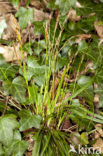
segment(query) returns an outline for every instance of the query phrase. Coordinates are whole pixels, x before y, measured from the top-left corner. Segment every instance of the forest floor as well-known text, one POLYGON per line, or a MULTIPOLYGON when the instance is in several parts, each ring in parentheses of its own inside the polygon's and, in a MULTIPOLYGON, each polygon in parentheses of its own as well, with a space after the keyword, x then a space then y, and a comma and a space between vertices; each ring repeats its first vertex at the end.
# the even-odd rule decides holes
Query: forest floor
POLYGON ((0 0, 0 156, 54 156, 95 155, 101 155, 103 152, 103 0, 71 0, 47 0, 0 0))

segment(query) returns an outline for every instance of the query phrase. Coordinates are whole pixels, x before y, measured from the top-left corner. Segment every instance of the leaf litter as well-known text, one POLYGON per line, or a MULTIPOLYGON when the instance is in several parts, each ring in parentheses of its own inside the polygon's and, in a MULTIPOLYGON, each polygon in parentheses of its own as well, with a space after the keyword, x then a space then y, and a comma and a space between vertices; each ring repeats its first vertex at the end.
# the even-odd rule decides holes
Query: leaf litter
MULTIPOLYGON (((81 1, 73 1, 72 3, 68 0, 68 3, 61 0, 59 4, 57 0, 54 2, 50 2, 49 6, 53 6, 50 8, 48 8, 48 2, 44 1, 43 2, 34 0, 28 1, 17 1, 19 6, 14 6, 15 2, 11 0, 12 4, 7 0, 4 2, 0 0, 0 37, 4 44, 0 43, 0 53, 4 57, 5 61, 3 64, 4 67, 7 62, 16 65, 16 63, 19 67, 19 60, 21 60, 21 64, 23 64, 24 71, 26 71, 26 63, 28 67, 32 66, 34 68, 28 71, 30 75, 28 81, 25 72, 23 73, 17 69, 18 72, 16 76, 21 76, 24 74, 24 78, 26 79, 26 84, 27 86, 33 82, 34 87, 28 89, 30 94, 30 89, 33 89, 34 97, 32 97, 35 102, 39 105, 38 98, 43 99, 40 93, 36 98, 36 94, 40 88, 39 87, 43 85, 43 81, 44 68, 43 59, 45 59, 45 55, 46 48, 41 47, 39 54, 35 53, 34 49, 34 43, 37 47, 36 41, 38 43, 43 40, 46 35, 46 40, 48 37, 47 28, 44 21, 43 25, 39 23, 48 19, 53 22, 52 27, 50 33, 49 40, 52 41, 52 29, 55 30, 54 37, 59 33, 58 24, 61 29, 62 27, 62 19, 64 14, 68 13, 67 25, 64 29, 62 38, 62 42, 68 41, 68 46, 64 50, 64 54, 60 49, 60 53, 58 53, 60 61, 58 67, 58 71, 56 71, 56 75, 54 78, 54 87, 51 85, 53 78, 51 75, 51 82, 49 85, 49 96, 45 102, 52 101, 57 97, 58 92, 57 92, 64 72, 63 70, 67 63, 63 64, 62 59, 63 57, 65 61, 67 60, 65 58, 69 56, 68 60, 71 59, 70 69, 69 69, 64 78, 62 87, 60 91, 61 98, 60 96, 57 100, 54 106, 57 112, 60 102, 69 98, 70 98, 69 104, 73 104, 69 109, 68 102, 66 103, 63 111, 59 112, 56 122, 61 114, 60 121, 58 128, 61 131, 69 132, 71 141, 76 145, 78 144, 85 145, 89 145, 90 141, 89 137, 89 132, 95 128, 97 132, 93 132, 94 138, 92 136, 92 142, 96 138, 96 142, 92 145, 95 150, 99 145, 103 153, 103 148, 102 146, 103 142, 102 138, 103 134, 102 124, 97 124, 93 127, 94 122, 92 121, 90 123, 89 119, 93 118, 93 114, 89 112, 84 107, 92 111, 93 109, 98 116, 94 117, 94 120, 97 121, 102 118, 102 112, 99 108, 100 95, 92 90, 98 90, 98 81, 101 83, 102 75, 101 71, 97 71, 98 75, 95 75, 95 69, 99 69, 99 64, 93 53, 96 53, 95 49, 92 44, 96 40, 95 44, 96 44, 98 48, 102 48, 103 28, 103 24, 102 20, 93 20, 96 15, 94 10, 87 16, 82 16, 82 9, 85 9, 85 4, 82 4, 81 1), (96 82, 88 87, 82 93, 82 87, 87 83, 89 79, 91 80, 92 75, 96 76, 96 82), (62 16, 61 17, 60 22, 55 23, 54 17, 59 7, 62 16), (27 51, 23 50, 23 56, 21 52, 21 47, 25 45, 27 42, 26 49, 27 51), (62 5, 64 2, 64 5, 69 4, 68 6, 71 6, 69 12, 67 7, 64 9, 62 5), (9 45, 5 41, 9 40, 13 40, 13 44, 9 45), (29 54, 31 55, 31 64, 27 62, 29 54), (78 51, 74 58, 71 52, 76 53, 76 49, 78 51), (53 15, 51 19, 50 17, 51 9, 53 11, 53 15), (35 35, 34 32, 35 30, 40 35, 35 35), (73 99, 71 97, 73 93, 76 95, 73 99), (31 50, 31 53, 27 54, 28 49, 31 50), (86 23, 88 28, 87 32, 85 28, 86 23), (71 24, 71 30, 70 30, 68 24, 71 24), (81 57, 81 54, 85 55, 86 57, 81 57), (67 108, 66 118, 64 115, 66 111, 67 108), (45 29, 45 35, 44 33, 42 27, 45 29), (61 90, 65 86, 65 91, 61 90), (89 96, 89 94, 94 96, 93 98, 89 96), (37 31, 36 27, 35 22, 37 22, 37 31), (42 70, 42 72, 40 73, 37 72, 42 70), (89 127, 87 123, 91 125, 89 127), (81 118, 83 120, 80 122, 81 118), (75 60, 79 60, 76 62, 75 60), (79 106, 81 106, 79 110, 79 106)), ((27 110, 33 112, 33 113, 28 112, 21 115, 23 116, 17 120, 14 116, 5 116, 6 112, 4 110, 4 116, 0 120, 4 127, 5 131, 7 131, 7 128, 5 126, 5 122, 12 123, 9 127, 10 134, 13 142, 8 135, 3 137, 6 139, 0 138, 0 142, 3 146, 2 151, 4 150, 3 148, 12 142, 10 148, 10 152, 16 154, 20 153, 21 156, 25 153, 26 149, 27 149, 26 155, 32 155, 31 151, 35 151, 35 147, 36 143, 32 137, 35 137, 31 134, 27 134, 24 140, 18 139, 18 135, 20 139, 20 133, 19 131, 14 140, 13 136, 15 133, 15 129, 19 129, 20 132, 22 128, 22 132, 28 131, 31 127, 31 131, 34 131, 34 125, 37 125, 36 129, 39 129, 40 125, 40 118, 34 115, 33 109, 29 102, 28 96, 27 90, 25 93, 27 100, 19 101, 22 95, 24 97, 23 90, 23 86, 19 87, 19 83, 24 81, 18 81, 22 78, 17 77, 17 81, 15 76, 8 81, 9 76, 7 77, 7 81, 5 84, 5 73, 4 78, 0 76, 1 83, 0 88, 2 88, 2 83, 6 88, 4 89, 8 90, 7 87, 10 87, 10 91, 9 98, 7 102, 10 106, 11 104, 13 108, 21 110, 25 108, 27 112, 27 110), (16 96, 13 92, 13 86, 14 85, 16 96), (18 152, 17 150, 19 146, 21 147, 18 152), (16 147, 14 152, 12 147, 16 147), (19 96, 19 88, 20 90, 21 95, 20 95, 19 96), (28 124, 27 119, 31 121, 28 124), (18 124, 22 126, 18 128, 18 124), (25 141, 27 140, 29 147, 25 141), (19 102, 21 103, 19 109, 19 102), (12 100, 12 96, 15 98, 12 100), (29 115, 26 118, 25 115, 29 115), (27 104, 29 103, 29 107, 27 104)), ((90 3, 97 5, 101 2, 101 6, 103 1, 95 1, 90 3)), ((47 103, 45 103, 44 118, 47 111, 48 107, 47 103)), ((6 95, 1 92, 0 103, 6 95)), ((44 140, 48 139, 48 144, 49 140, 46 135, 44 135, 47 131, 46 129, 43 135, 45 136, 44 140)), ((55 127, 56 123, 52 123, 51 129, 55 127)), ((0 72, 6 68, 0 66, 0 72)), ((10 155, 8 149, 6 149, 7 155, 10 155)), ((0 57, 1 65, 4 60, 0 57)), ((47 125, 49 123, 45 123, 45 128, 47 125)), ((45 152, 46 145, 43 150, 45 152)), ((48 48, 48 41, 47 43, 46 43, 48 48)), ((11 107, 7 107, 8 110, 11 107)), ((51 49, 53 48, 51 44, 51 49)), ((60 48, 61 50, 62 43, 60 48)), ((10 110, 11 112, 14 110, 10 110)), ((1 106, 0 111, 1 113, 1 106)))

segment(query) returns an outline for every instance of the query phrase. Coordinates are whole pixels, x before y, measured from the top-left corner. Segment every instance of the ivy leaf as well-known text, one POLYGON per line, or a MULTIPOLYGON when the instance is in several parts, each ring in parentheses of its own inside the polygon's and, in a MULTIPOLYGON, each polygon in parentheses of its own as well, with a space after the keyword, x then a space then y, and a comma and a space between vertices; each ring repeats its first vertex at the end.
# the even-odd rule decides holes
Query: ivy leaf
POLYGON ((78 50, 81 51, 83 51, 87 49, 88 47, 88 45, 85 40, 81 40, 83 41, 79 42, 78 46, 78 50))
POLYGON ((16 77, 12 82, 10 81, 4 81, 3 83, 3 87, 6 95, 10 95, 9 94, 13 95, 14 99, 21 103, 24 103, 26 100, 25 94, 26 92, 25 85, 25 81, 22 77, 18 76, 20 77, 16 77))
POLYGON ((68 63, 68 58, 64 57, 62 57, 59 55, 57 59, 56 66, 56 71, 62 68, 62 67, 67 65, 68 63))
MULTIPOLYGON (((85 98, 85 100, 89 103, 90 103, 91 106, 94 107, 92 102, 93 102, 94 95, 93 90, 93 85, 90 85, 87 89, 83 90, 85 91, 80 94, 80 95, 85 98)), ((80 86, 78 87, 82 87, 81 88, 87 84, 89 83, 87 82, 90 82, 92 78, 87 76, 82 76, 78 79, 77 84, 80 86)))
POLYGON ((58 5, 61 11, 61 14, 64 15, 68 12, 71 7, 75 7, 76 1, 77 0, 71 0, 73 1, 69 0, 56 0, 55 4, 58 5))
POLYGON ((23 7, 20 7, 20 8, 16 14, 16 17, 20 18, 19 19, 20 28, 22 29, 26 28, 29 22, 33 22, 34 19, 33 16, 34 13, 32 8, 27 9, 23 7))
POLYGON ((17 71, 18 67, 19 66, 13 66, 13 64, 11 64, 7 63, 2 55, 0 55, 0 80, 3 80, 8 78, 9 77, 14 78, 15 75, 17 71))
POLYGON ((81 135, 81 140, 82 144, 86 145, 87 144, 89 143, 88 138, 88 136, 86 132, 83 132, 81 135))
POLYGON ((29 81, 31 78, 32 77, 33 77, 36 83, 40 86, 44 84, 45 78, 44 80, 45 74, 45 65, 39 65, 39 64, 35 57, 28 57, 27 63, 28 67, 27 76, 29 81))
POLYGON ((16 120, 16 116, 12 115, 6 115, 0 118, 0 141, 3 145, 8 146, 10 145, 13 139, 13 135, 14 131, 13 133, 14 129, 19 128, 19 125, 17 121, 16 120))
POLYGON ((35 42, 34 51, 36 55, 39 55, 45 48, 46 50, 46 45, 45 40, 41 40, 37 42, 35 42))
POLYGON ((5 19, 3 19, 0 23, 0 39, 1 37, 3 32, 6 27, 7 29, 7 25, 5 19))
POLYGON ((34 33, 35 35, 39 35, 44 34, 44 30, 43 23, 42 21, 36 21, 38 22, 34 22, 34 33))
POLYGON ((19 141, 14 144, 13 150, 13 154, 17 155, 18 156, 23 156, 24 153, 28 147, 28 143, 26 141, 22 140, 23 141, 19 141))
POLYGON ((20 119, 21 117, 20 122, 20 131, 24 131, 29 129, 33 127, 40 129, 38 128, 40 128, 40 124, 42 120, 41 118, 42 117, 38 115, 34 115, 28 110, 23 110, 21 111, 20 112, 20 119))
POLYGON ((27 52, 28 54, 32 55, 33 52, 31 47, 30 43, 26 43, 23 48, 23 50, 27 52))
POLYGON ((22 156, 23 156, 24 153, 28 147, 28 143, 26 141, 22 140, 20 141, 17 140, 13 141, 11 145, 7 148, 5 148, 5 154, 9 156, 9 155, 22 156))

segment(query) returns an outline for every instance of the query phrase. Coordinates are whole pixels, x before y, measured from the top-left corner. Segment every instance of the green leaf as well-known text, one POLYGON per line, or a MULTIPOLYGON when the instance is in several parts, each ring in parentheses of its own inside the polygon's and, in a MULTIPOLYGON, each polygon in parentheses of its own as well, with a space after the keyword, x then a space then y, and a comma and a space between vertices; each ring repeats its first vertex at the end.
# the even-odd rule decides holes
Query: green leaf
POLYGON ((86 145, 87 144, 89 143, 88 138, 88 136, 86 132, 83 132, 81 135, 81 140, 82 144, 86 145))
MULTIPOLYGON (((91 84, 88 88, 84 90, 85 91, 81 93, 80 96, 84 97, 86 102, 88 102, 90 104, 92 111, 94 108, 93 100, 94 96, 93 89, 93 85, 91 84)), ((82 76, 78 79, 77 84, 79 87, 80 88, 81 86, 81 88, 89 83, 92 79, 91 77, 87 76, 82 76)))
POLYGON ((23 156, 24 153, 28 147, 28 143, 27 142, 23 140, 19 141, 18 140, 14 140, 11 145, 7 148, 5 148, 5 155, 8 156, 12 155, 15 156, 23 156))
POLYGON ((14 133, 14 140, 22 141, 21 140, 21 135, 19 131, 20 130, 15 130, 14 133))
POLYGON ((7 63, 3 57, 4 56, 0 55, 0 80, 4 80, 8 78, 8 77, 11 78, 9 77, 14 78, 14 76, 15 76, 18 69, 18 66, 15 65, 15 66, 12 64, 7 63))
POLYGON ((35 42, 34 51, 36 55, 39 55, 45 48, 46 50, 46 45, 45 40, 41 40, 37 42, 35 42))
POLYGON ((6 27, 7 29, 7 25, 5 19, 3 19, 0 23, 0 39, 1 37, 3 32, 6 27))
POLYGON ((78 50, 81 51, 87 50, 88 46, 88 45, 85 40, 83 40, 79 42, 78 46, 78 50))
POLYGON ((68 63, 68 58, 64 57, 61 57, 60 54, 57 58, 56 67, 56 71, 57 71, 62 68, 62 67, 67 65, 68 63))
POLYGON ((28 110, 22 110, 20 113, 20 119, 21 117, 20 122, 20 131, 24 131, 29 129, 33 127, 34 127, 39 129, 40 128, 40 124, 42 120, 40 116, 38 115, 34 115, 28 110))
POLYGON ((78 81, 78 85, 84 86, 85 85, 91 80, 91 78, 87 76, 81 76, 78 81))
POLYGON ((18 141, 14 144, 13 149, 13 154, 16 156, 23 156, 24 153, 28 147, 28 143, 26 141, 22 140, 23 141, 18 141))
POLYGON ((3 145, 8 146, 10 145, 13 139, 14 129, 19 128, 19 125, 17 121, 16 120, 16 116, 12 115, 6 115, 0 118, 0 141, 3 145))
POLYGON ((3 83, 3 87, 6 95, 10 95, 9 94, 13 95, 14 99, 20 102, 20 103, 24 103, 26 100, 26 91, 25 86, 26 88, 25 81, 22 77, 18 76, 20 77, 16 77, 12 82, 10 81, 4 81, 3 83))
POLYGON ((33 77, 35 81, 35 83, 36 83, 40 86, 44 84, 45 80, 44 78, 45 74, 45 65, 39 65, 39 64, 35 57, 28 57, 27 63, 28 67, 27 76, 28 80, 29 80, 33 77))
POLYGON ((9 0, 13 5, 18 6, 20 0, 9 0))
POLYGON ((64 15, 68 12, 71 7, 75 7, 76 1, 77 0, 71 0, 73 1, 69 0, 56 0, 55 5, 59 6, 60 10, 61 10, 61 14, 64 15))
POLYGON ((35 35, 39 35, 44 34, 44 30, 43 23, 42 21, 36 21, 38 22, 34 22, 34 33, 35 35))
POLYGON ((28 54, 32 55, 33 53, 30 43, 26 43, 23 48, 23 50, 27 52, 28 54))
POLYGON ((23 7, 19 7, 21 8, 17 11, 16 16, 17 18, 18 16, 19 20, 20 28, 22 29, 26 28, 29 22, 33 22, 34 19, 33 16, 34 13, 32 8, 27 9, 23 7))

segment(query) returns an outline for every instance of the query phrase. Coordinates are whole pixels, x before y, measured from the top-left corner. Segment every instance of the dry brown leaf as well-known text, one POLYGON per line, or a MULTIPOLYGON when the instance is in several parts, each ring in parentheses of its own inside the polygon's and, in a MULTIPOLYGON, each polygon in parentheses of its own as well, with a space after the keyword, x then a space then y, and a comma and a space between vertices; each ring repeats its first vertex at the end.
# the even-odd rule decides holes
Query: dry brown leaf
POLYGON ((96 149, 100 148, 102 153, 103 153, 103 139, 99 138, 98 138, 96 142, 93 146, 94 149, 96 149))
POLYGON ((103 125, 101 124, 96 124, 95 127, 100 136, 103 137, 103 128, 102 130, 103 125))
POLYGON ((30 4, 33 6, 37 9, 41 9, 42 5, 41 7, 41 3, 36 0, 31 0, 30 4))
POLYGON ((8 15, 3 16, 0 18, 0 22, 3 18, 4 19, 6 20, 7 27, 4 31, 2 35, 2 39, 8 40, 11 39, 15 39, 16 37, 16 33, 15 32, 16 30, 15 29, 14 22, 12 18, 13 15, 12 14, 8 14, 8 15))
POLYGON ((102 21, 95 21, 94 23, 94 27, 97 33, 100 38, 103 38, 103 25, 99 25, 99 23, 102 21))
POLYGON ((2 1, 4 0, 0 0, 0 16, 2 16, 9 13, 16 11, 15 10, 8 0, 2 1))
POLYGON ((92 35, 90 34, 80 34, 82 35, 77 35, 74 37, 78 37, 75 41, 75 43, 78 43, 82 41, 83 40, 90 39, 92 35))
MULTIPOLYGON (((22 60, 22 58, 21 53, 19 49, 19 45, 15 46, 15 48, 13 47, 8 46, 4 46, 0 45, 0 55, 1 53, 7 62, 22 60)), ((25 52, 24 54, 24 58, 26 58, 27 54, 25 52)))
POLYGON ((78 132, 74 132, 70 134, 70 137, 73 143, 73 144, 77 145, 80 144, 80 138, 81 140, 80 135, 78 132))
POLYGON ((30 153, 33 149, 34 144, 33 135, 32 133, 27 135, 26 136, 26 141, 27 141, 29 145, 28 150, 30 153))
POLYGON ((68 14, 69 19, 72 21, 78 21, 82 18, 79 16, 78 15, 77 17, 76 10, 72 9, 71 8, 68 14))
POLYGON ((27 1, 28 0, 20 0, 19 5, 20 6, 25 6, 27 1))
POLYGON ((71 126, 72 128, 72 125, 69 119, 64 119, 60 128, 60 130, 66 130, 70 128, 71 126))
POLYGON ((49 19, 49 14, 35 8, 34 9, 34 21, 43 21, 45 19, 49 19))

